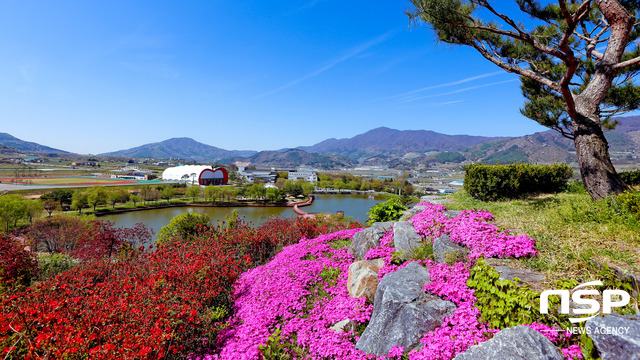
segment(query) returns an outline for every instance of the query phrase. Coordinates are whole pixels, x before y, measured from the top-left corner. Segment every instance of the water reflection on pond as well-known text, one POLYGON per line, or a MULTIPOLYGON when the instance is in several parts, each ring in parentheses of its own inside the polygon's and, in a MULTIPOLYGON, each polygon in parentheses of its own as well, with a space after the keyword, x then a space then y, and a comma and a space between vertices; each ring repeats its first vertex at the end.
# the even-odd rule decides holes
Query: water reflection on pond
MULTIPOLYGON (((262 224, 272 217, 291 217, 295 215, 291 207, 240 207, 236 208, 226 207, 176 207, 138 211, 102 216, 99 220, 110 220, 118 227, 132 227, 137 223, 142 222, 156 233, 174 217, 185 212, 191 212, 205 214, 211 219, 214 224, 222 220, 235 209, 241 217, 256 224, 262 224)), ((301 208, 310 213, 316 213, 320 212, 335 213, 343 210, 346 217, 351 217, 355 220, 363 223, 368 219, 367 212, 376 203, 383 201, 382 197, 373 197, 366 195, 336 195, 320 194, 315 196, 315 201, 309 206, 301 208)))

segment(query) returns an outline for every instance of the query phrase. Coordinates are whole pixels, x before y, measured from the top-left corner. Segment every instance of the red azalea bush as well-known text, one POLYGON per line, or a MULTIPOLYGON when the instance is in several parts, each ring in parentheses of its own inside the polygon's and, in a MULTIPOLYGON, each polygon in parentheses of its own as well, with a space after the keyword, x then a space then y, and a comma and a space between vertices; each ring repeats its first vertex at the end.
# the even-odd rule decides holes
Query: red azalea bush
POLYGON ((73 251, 76 247, 77 243, 89 236, 90 228, 89 224, 78 217, 66 216, 55 216, 44 219, 35 221, 29 227, 25 233, 26 237, 33 240, 33 244, 32 248, 36 251, 40 251, 52 253, 67 253, 73 251))
POLYGON ((256 263, 264 262, 283 244, 297 241, 301 236, 314 236, 321 232, 335 231, 339 226, 322 225, 310 220, 285 220, 275 219, 256 229, 241 221, 215 227, 201 229, 197 237, 188 241, 175 241, 159 246, 155 252, 134 251, 118 252, 116 257, 111 250, 122 245, 121 241, 136 238, 144 231, 131 230, 129 239, 126 232, 115 229, 109 224, 101 223, 102 238, 81 240, 76 247, 76 255, 86 254, 78 267, 25 290, 4 296, 0 305, 0 358, 129 359, 176 358, 207 351, 207 339, 214 339, 219 330, 218 321, 231 310, 230 299, 233 283, 241 273, 256 263))
POLYGON ((25 232, 25 236, 32 240, 34 250, 52 253, 64 253, 83 261, 105 257, 113 257, 123 245, 137 247, 151 242, 153 234, 151 229, 140 223, 131 228, 114 228, 112 221, 84 221, 79 218, 67 216, 56 216, 34 222, 25 232))
POLYGON ((21 286, 28 285, 36 273, 37 269, 37 261, 35 257, 31 252, 24 250, 24 245, 20 244, 16 239, 0 235, 0 293, 7 291, 15 286, 21 286))

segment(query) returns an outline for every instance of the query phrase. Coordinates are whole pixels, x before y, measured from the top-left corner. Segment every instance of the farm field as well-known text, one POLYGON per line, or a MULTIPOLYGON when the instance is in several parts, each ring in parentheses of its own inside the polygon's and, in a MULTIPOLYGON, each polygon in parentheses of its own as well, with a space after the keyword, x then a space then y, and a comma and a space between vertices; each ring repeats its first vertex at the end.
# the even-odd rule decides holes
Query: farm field
POLYGON ((127 179, 115 179, 98 177, 80 176, 48 176, 46 177, 0 177, 0 183, 30 185, 60 185, 69 186, 102 185, 124 185, 160 183, 162 181, 125 180, 127 179))

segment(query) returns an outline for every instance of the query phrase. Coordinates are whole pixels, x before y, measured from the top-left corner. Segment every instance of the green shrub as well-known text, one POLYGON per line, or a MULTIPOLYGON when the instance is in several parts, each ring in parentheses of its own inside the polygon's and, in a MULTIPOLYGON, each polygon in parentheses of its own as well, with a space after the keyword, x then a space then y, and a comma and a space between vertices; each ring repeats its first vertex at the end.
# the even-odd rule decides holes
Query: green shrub
POLYGON ((573 194, 580 194, 587 193, 583 182, 579 180, 574 180, 576 181, 569 181, 565 189, 565 192, 573 194))
POLYGON ((206 226, 210 226, 210 221, 208 216, 195 213, 183 213, 173 218, 168 225, 162 227, 158 234, 157 244, 164 244, 176 240, 186 240, 196 235, 199 229, 206 226))
POLYGON ((561 191, 565 188, 573 171, 567 164, 537 165, 514 163, 515 164, 503 165, 472 164, 464 167, 465 173, 464 189, 473 197, 485 201, 491 201, 514 198, 519 198, 525 195, 539 193, 553 193, 561 191))
POLYGON ((65 271, 69 270, 74 267, 76 263, 72 257, 66 254, 60 253, 43 253, 38 256, 38 276, 40 280, 43 280, 51 278, 65 271))
POLYGON ((529 324, 533 322, 544 323, 539 312, 539 306, 538 293, 515 281, 499 280, 499 273, 489 265, 481 258, 471 270, 470 276, 467 285, 476 290, 474 294, 477 298, 476 307, 480 310, 483 321, 488 323, 493 329, 502 329, 523 324, 529 324))
POLYGON ((435 257, 433 251, 433 244, 429 241, 425 244, 424 244, 417 248, 412 251, 411 256, 412 259, 421 260, 429 259, 431 260, 435 260, 435 257))
POLYGON ((636 171, 623 172, 619 174, 622 179, 626 184, 631 186, 640 185, 640 170, 636 170, 636 171))
POLYGON ((402 212, 408 208, 397 197, 393 197, 384 202, 375 205, 366 213, 369 215, 369 219, 368 223, 371 224, 377 222, 394 221, 399 220, 402 215, 402 212))
POLYGON ((637 216, 640 216, 640 192, 632 191, 625 191, 624 193, 617 195, 616 200, 619 205, 624 209, 637 216))
MULTIPOLYGON (((477 298, 476 307, 480 310, 483 321, 489 323, 490 327, 496 329, 502 329, 515 326, 519 324, 528 324, 535 322, 551 326, 558 325, 562 328, 574 326, 569 322, 570 315, 557 313, 552 311, 547 314, 540 314, 540 293, 530 289, 526 284, 521 284, 517 278, 513 280, 499 280, 499 273, 481 257, 471 270, 467 285, 475 290, 474 294, 477 298)), ((632 293, 633 288, 629 280, 620 280, 615 272, 606 265, 598 272, 597 276, 603 283, 602 289, 620 289, 632 293)), ((576 279, 565 279, 555 281, 554 289, 573 289, 580 283, 576 279)), ((621 314, 634 314, 637 304, 637 299, 634 299, 626 306, 615 311, 621 314)), ((549 300, 549 309, 558 309, 560 304, 560 298, 556 295, 550 295, 549 300)))

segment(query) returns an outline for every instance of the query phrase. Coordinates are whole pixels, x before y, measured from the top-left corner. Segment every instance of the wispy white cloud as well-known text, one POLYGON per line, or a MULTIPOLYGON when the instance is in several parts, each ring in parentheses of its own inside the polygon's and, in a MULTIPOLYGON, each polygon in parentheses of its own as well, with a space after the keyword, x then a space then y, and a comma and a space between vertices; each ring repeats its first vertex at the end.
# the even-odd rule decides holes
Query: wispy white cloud
POLYGON ((357 56, 371 48, 385 41, 392 36, 395 30, 390 31, 385 33, 351 49, 344 55, 330 62, 324 66, 310 73, 296 79, 286 84, 256 96, 256 98, 260 98, 271 95, 291 87, 301 82, 319 75, 348 60, 357 56))
POLYGON ((443 106, 453 104, 464 102, 466 100, 457 100, 453 101, 450 101, 434 104, 434 106, 443 106))
POLYGON ((509 80, 489 83, 468 87, 462 89, 441 93, 427 95, 410 97, 403 99, 397 103, 406 103, 424 99, 436 97, 456 94, 476 89, 488 87, 517 81, 520 79, 511 79, 509 80))
POLYGON ((299 13, 307 10, 312 8, 319 3, 326 0, 312 0, 305 3, 301 6, 294 9, 290 11, 285 13, 284 15, 287 16, 295 15, 299 13))
POLYGON ((503 71, 497 71, 495 72, 487 73, 466 78, 450 82, 426 87, 410 91, 400 94, 378 100, 388 100, 405 97, 422 92, 430 90, 458 85, 477 80, 485 78, 502 74, 506 73, 503 71))

